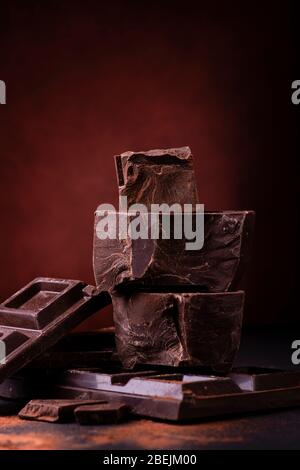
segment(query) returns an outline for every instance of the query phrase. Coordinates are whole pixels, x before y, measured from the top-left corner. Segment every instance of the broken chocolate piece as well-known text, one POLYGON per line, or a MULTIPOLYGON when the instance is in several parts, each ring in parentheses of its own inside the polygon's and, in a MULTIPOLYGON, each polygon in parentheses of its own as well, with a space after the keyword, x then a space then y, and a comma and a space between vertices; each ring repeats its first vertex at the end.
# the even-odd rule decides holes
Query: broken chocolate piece
POLYGON ((172 204, 176 203, 181 204, 196 204, 198 201, 196 185, 191 151, 189 147, 180 148, 134 152, 129 151, 115 157, 116 169, 117 173, 120 196, 126 196, 128 205, 137 203, 146 205, 149 210, 152 204, 161 204, 163 203, 172 204))
POLYGON ((23 419, 42 421, 51 422, 66 422, 74 420, 74 411, 78 406, 95 404, 99 403, 103 403, 103 400, 86 400, 82 399, 72 400, 55 399, 51 400, 32 400, 19 412, 18 416, 23 419))
POLYGON ((124 420, 128 417, 129 413, 129 407, 122 403, 106 403, 94 405, 85 405, 77 407, 74 412, 76 421, 82 425, 88 425, 111 424, 116 424, 124 420))
POLYGON ((115 293, 112 297, 113 302, 117 349, 120 360, 125 368, 132 368, 138 364, 145 364, 171 366, 195 366, 210 367, 214 372, 225 373, 229 371, 239 347, 243 312, 244 294, 241 290, 237 292, 217 293, 154 293, 136 292, 128 295, 115 293))
POLYGON ((87 285, 80 281, 45 278, 37 278, 0 305, 0 339, 5 346, 5 357, 0 366, 0 382, 28 364, 35 358, 52 346, 82 321, 111 302, 110 296, 103 292, 96 292, 95 288, 87 285))
MULTIPOLYGON (((254 224, 254 212, 244 211, 227 211, 223 212, 204 212, 204 246, 198 250, 186 250, 186 243, 190 241, 185 238, 175 239, 172 230, 175 215, 171 213, 171 239, 151 239, 150 234, 147 239, 131 239, 129 235, 124 239, 99 239, 98 224, 102 220, 103 214, 96 212, 95 221, 93 264, 96 283, 99 289, 111 291, 123 287, 127 288, 131 284, 138 288, 163 285, 169 286, 171 291, 173 286, 184 285, 195 285, 203 291, 214 292, 224 292, 230 290, 237 290, 242 279, 249 256, 254 224)), ((128 226, 131 222, 132 216, 125 216, 128 226)), ((124 213, 118 213, 117 218, 124 217, 124 213)), ((159 224, 162 219, 160 214, 159 224)))

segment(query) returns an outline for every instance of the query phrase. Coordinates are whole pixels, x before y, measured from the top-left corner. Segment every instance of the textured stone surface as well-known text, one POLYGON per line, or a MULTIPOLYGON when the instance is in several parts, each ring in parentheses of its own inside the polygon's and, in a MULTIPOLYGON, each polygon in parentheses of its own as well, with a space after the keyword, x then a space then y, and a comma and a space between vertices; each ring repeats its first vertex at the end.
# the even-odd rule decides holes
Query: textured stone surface
POLYGON ((244 293, 240 291, 227 293, 159 293, 137 292, 130 295, 114 294, 112 298, 113 302, 117 350, 124 367, 131 368, 138 364, 146 364, 172 366, 204 366, 211 367, 214 372, 229 372, 239 346, 243 313, 244 293))
POLYGON ((153 240, 149 239, 141 239, 133 240, 128 236, 125 240, 113 239, 100 240, 97 236, 96 228, 101 216, 96 212, 95 220, 94 247, 93 261, 96 284, 100 289, 112 291, 116 286, 125 285, 132 283, 145 286, 159 286, 198 285, 203 291, 216 292, 221 292, 238 289, 249 256, 254 226, 254 212, 248 211, 225 211, 223 212, 206 212, 204 218, 204 232, 205 238, 203 248, 199 250, 186 250, 186 239, 153 240))
POLYGON ((182 204, 186 203, 197 204, 197 192, 191 151, 189 147, 179 148, 133 152, 129 151, 115 157, 116 169, 117 173, 120 196, 127 196, 129 205, 136 203, 143 203, 149 208, 152 203, 166 203, 170 204, 177 203, 182 204))

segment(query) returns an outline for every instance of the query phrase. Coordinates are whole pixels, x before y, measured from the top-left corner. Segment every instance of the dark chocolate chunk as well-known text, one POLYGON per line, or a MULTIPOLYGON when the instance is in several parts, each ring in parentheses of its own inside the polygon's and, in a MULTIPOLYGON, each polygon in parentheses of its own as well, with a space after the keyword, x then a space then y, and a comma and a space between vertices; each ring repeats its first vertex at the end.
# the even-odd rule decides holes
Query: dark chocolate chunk
POLYGON ((0 366, 0 382, 28 364, 34 359, 53 345, 86 318, 110 303, 110 296, 103 292, 96 292, 95 288, 87 285, 80 281, 43 278, 37 278, 0 305, 0 337, 1 343, 5 350, 5 357, 0 366))
MULTIPOLYGON (((254 225, 254 212, 244 211, 228 211, 224 212, 206 212, 204 216, 204 246, 200 249, 194 250, 186 249, 186 243, 190 241, 185 238, 175 239, 172 230, 170 239, 150 239, 131 239, 129 235, 124 239, 99 239, 99 223, 104 216, 96 212, 95 224, 93 264, 96 283, 99 289, 112 291, 123 286, 128 287, 131 283, 136 287, 144 287, 164 285, 169 287, 171 292, 177 285, 195 285, 203 291, 214 292, 222 292, 238 289, 248 261, 254 225)), ((171 213, 171 228, 174 227, 174 215, 171 213)), ((132 220, 132 215, 126 219, 128 226, 132 220)), ((150 219, 153 214, 149 214, 150 219)))
POLYGON ((117 349, 120 360, 126 368, 132 368, 138 364, 162 365, 167 366, 195 366, 210 367, 213 371, 223 373, 230 370, 236 353, 239 347, 243 312, 244 294, 241 290, 237 292, 217 293, 150 293, 138 292, 130 294, 114 294, 112 298, 113 302, 117 349))
POLYGON ((88 425, 111 424, 116 424, 124 420, 128 417, 129 413, 129 407, 122 403, 107 403, 92 405, 85 405, 77 407, 74 412, 76 421, 82 425, 88 425))
POLYGON ((31 400, 19 413, 19 417, 23 419, 42 421, 51 422, 66 422, 74 420, 74 411, 78 406, 95 404, 99 403, 103 403, 103 400, 85 400, 81 399, 73 400, 55 399, 50 400, 31 400))
POLYGON ((152 204, 160 204, 164 203, 171 204, 176 203, 183 204, 185 203, 196 204, 198 201, 196 185, 191 151, 189 147, 180 148, 134 152, 129 151, 116 156, 115 159, 120 196, 126 196, 128 205, 137 203, 144 204, 149 209, 152 204))

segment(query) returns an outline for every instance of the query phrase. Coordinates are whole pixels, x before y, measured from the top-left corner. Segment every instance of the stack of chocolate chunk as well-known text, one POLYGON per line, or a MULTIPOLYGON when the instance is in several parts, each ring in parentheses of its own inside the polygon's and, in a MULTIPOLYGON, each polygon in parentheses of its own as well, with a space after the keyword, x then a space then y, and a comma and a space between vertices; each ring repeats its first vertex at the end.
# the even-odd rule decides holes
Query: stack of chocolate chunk
MULTIPOLYGON (((153 204, 159 205, 166 204, 175 211, 171 213, 170 236, 154 239, 148 236, 138 238, 130 236, 130 230, 123 230, 122 235, 110 238, 99 237, 98 231, 99 223, 108 215, 96 210, 93 261, 96 284, 99 291, 108 291, 112 298, 117 349, 124 367, 129 368, 143 364, 182 367, 206 367, 217 373, 225 373, 229 371, 239 346, 243 313, 244 293, 238 289, 248 259, 254 224, 254 211, 221 211, 204 213, 204 243, 202 249, 185 249, 190 240, 186 238, 184 230, 181 239, 175 236, 176 206, 183 208, 185 204, 195 208, 198 198, 192 156, 189 146, 182 148, 141 152, 127 152, 115 157, 120 197, 131 207, 135 204, 143 204, 147 210, 146 218, 152 219, 153 204)), ((131 217, 121 212, 116 219, 130 224, 131 217)), ((160 228, 163 216, 161 212, 159 222, 160 228)), ((190 216, 196 219, 197 211, 190 216)))
POLYGON ((120 214, 98 208, 95 221, 94 250, 94 269, 97 288, 80 281, 42 277, 33 280, 0 305, 0 412, 6 413, 16 406, 21 418, 57 422, 77 420, 80 424, 116 423, 131 415, 179 421, 231 413, 300 405, 300 372, 262 369, 254 367, 230 370, 240 341, 244 299, 244 292, 239 289, 249 255, 255 213, 247 211, 201 212, 204 244, 187 250, 191 232, 181 231, 184 236, 178 236, 178 219, 182 224, 187 219, 177 217, 183 205, 189 205, 189 222, 197 228, 197 192, 190 148, 185 148, 139 152, 127 152, 116 157, 119 191, 122 201, 120 214), (68 334, 78 324, 112 302, 113 306, 115 331, 68 334), (167 231, 164 223, 165 211, 173 205, 167 231), (142 213, 137 218, 132 209, 143 203, 142 213), (152 220, 156 220, 158 229, 152 237, 152 220), (153 209, 153 205, 165 205, 161 213, 153 209), (146 232, 141 226, 146 219, 146 232))
MULTIPOLYGON (((243 313, 244 293, 238 289, 249 255, 249 250, 254 221, 254 212, 244 211, 204 212, 204 243, 201 249, 186 249, 188 241, 184 232, 182 237, 175 236, 174 230, 177 213, 171 211, 170 237, 132 237, 132 232, 123 228, 122 237, 117 230, 115 237, 99 237, 98 228, 103 216, 97 210, 95 222, 94 251, 93 259, 96 287, 88 286, 84 282, 63 279, 37 278, 0 305, 0 382, 31 363, 52 347, 77 325, 113 301, 115 336, 118 355, 124 367, 128 369, 141 365, 207 367, 216 372, 225 373, 229 371, 239 346, 243 313)), ((191 150, 187 147, 176 149, 156 150, 145 152, 127 152, 115 157, 120 196, 126 197, 127 208, 132 208, 134 204, 143 204, 147 211, 146 219, 150 229, 153 204, 183 207, 186 203, 193 207, 198 203, 198 199, 191 150)), ((127 229, 132 220, 132 212, 118 214, 127 229)), ((161 230, 163 214, 159 214, 159 226, 161 230)), ((191 218, 197 217, 197 213, 191 212, 191 218)))

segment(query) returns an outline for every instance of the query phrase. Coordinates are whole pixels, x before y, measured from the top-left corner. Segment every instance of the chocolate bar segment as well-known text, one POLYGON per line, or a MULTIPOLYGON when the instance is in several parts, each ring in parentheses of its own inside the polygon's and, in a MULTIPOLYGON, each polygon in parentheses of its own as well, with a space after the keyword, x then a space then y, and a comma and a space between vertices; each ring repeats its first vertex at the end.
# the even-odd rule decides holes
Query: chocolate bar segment
POLYGON ((53 345, 86 318, 107 305, 111 302, 110 296, 103 292, 96 292, 95 288, 80 281, 45 278, 37 278, 0 305, 0 339, 5 349, 5 356, 0 365, 0 382, 25 366, 53 345))
POLYGON ((54 399, 48 400, 31 400, 19 413, 19 417, 23 419, 42 421, 51 422, 66 422, 74 420, 74 411, 78 406, 95 404, 99 403, 103 403, 103 400, 84 400, 78 399, 74 400, 54 399))
POLYGON ((258 391, 289 387, 300 386, 300 375, 298 371, 294 370, 287 371, 278 369, 254 367, 240 367, 242 368, 237 368, 229 375, 242 390, 249 391, 258 391))
MULTIPOLYGON (((178 215, 170 214, 170 239, 152 239, 150 221, 159 215, 150 213, 145 220, 146 227, 150 231, 146 239, 138 238, 133 240, 129 235, 133 216, 122 213, 116 214, 116 221, 125 220, 128 226, 127 235, 123 240, 118 235, 120 231, 116 230, 116 237, 100 239, 99 234, 103 221, 103 214, 96 212, 95 221, 93 262, 96 284, 100 290, 112 291, 116 288, 127 287, 131 284, 137 287, 144 287, 164 285, 170 288, 180 285, 195 285, 203 291, 212 292, 224 292, 230 290, 237 290, 241 282, 250 253, 254 224, 254 212, 248 211, 227 211, 223 212, 204 212, 204 243, 201 249, 187 249, 187 245, 190 241, 184 237, 176 239, 174 233, 174 216, 178 219, 178 215)), ((158 221, 160 233, 164 214, 160 214, 158 221)), ((198 216, 194 212, 193 219, 198 216)))
POLYGON ((181 204, 196 204, 198 200, 191 149, 188 147, 181 148, 163 149, 135 152, 128 151, 116 156, 115 159, 120 196, 126 196, 128 205, 131 205, 136 203, 143 204, 150 210, 152 204, 161 204, 163 203, 172 204, 176 203, 181 204))
POLYGON ((111 424, 116 424, 124 420, 128 417, 129 413, 129 407, 122 403, 107 403, 92 405, 85 405, 77 407, 74 412, 75 418, 78 423, 82 425, 88 425, 111 424))
POLYGON ((136 292, 128 295, 115 293, 112 297, 113 302, 117 349, 120 360, 125 368, 132 368, 138 364, 144 364, 170 366, 197 366, 208 367, 218 373, 225 373, 230 370, 236 353, 239 347, 243 312, 244 295, 243 291, 222 293, 160 293, 136 292))
POLYGON ((55 279, 41 278, 37 278, 0 305, 0 325, 19 328, 26 328, 36 330, 40 330, 59 316, 63 310, 66 310, 81 298, 83 285, 80 281, 63 281, 55 279))

